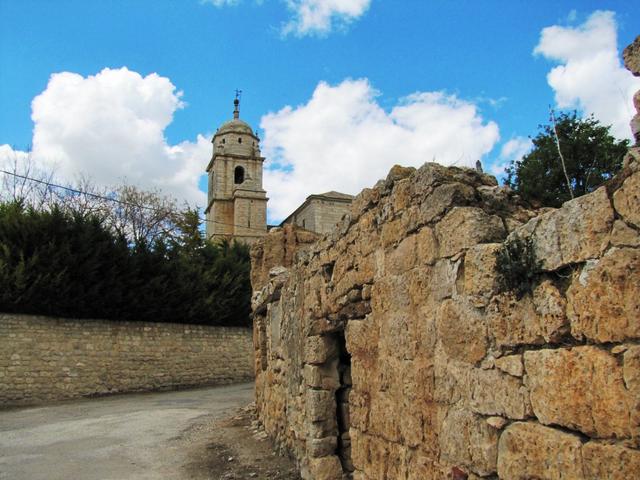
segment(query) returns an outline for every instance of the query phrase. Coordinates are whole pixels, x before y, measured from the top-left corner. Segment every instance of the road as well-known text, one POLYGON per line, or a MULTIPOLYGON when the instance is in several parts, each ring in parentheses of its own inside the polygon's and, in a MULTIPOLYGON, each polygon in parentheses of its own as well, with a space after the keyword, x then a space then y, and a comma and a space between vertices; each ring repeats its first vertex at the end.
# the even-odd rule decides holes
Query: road
MULTIPOLYGON (((191 443, 204 441, 202 432, 215 420, 253 400, 253 383, 184 391, 122 395, 60 403, 49 406, 4 410, 0 410, 0 480, 131 480, 189 479, 202 477, 189 471, 191 443)), ((214 478, 206 475, 201 478, 214 478)))

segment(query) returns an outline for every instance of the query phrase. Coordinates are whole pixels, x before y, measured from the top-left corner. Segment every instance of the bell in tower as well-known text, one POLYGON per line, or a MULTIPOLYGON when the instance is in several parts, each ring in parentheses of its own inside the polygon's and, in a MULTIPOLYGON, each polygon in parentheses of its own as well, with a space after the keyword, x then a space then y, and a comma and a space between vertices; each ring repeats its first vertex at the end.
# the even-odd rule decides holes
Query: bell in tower
POLYGON ((206 230, 207 238, 216 239, 232 239, 249 245, 267 233, 266 210, 267 198, 262 186, 263 163, 265 158, 260 155, 259 139, 248 124, 239 118, 239 93, 237 90, 234 102, 233 119, 222 124, 213 137, 213 155, 206 169, 208 176, 208 200, 205 212, 207 221, 206 230))

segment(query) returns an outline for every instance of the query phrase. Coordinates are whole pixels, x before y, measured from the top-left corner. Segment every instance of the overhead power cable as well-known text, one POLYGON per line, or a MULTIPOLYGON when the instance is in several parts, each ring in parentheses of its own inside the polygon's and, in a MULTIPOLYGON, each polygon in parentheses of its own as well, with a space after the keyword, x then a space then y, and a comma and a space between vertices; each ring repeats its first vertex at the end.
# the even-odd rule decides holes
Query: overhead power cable
MULTIPOLYGON (((129 206, 141 209, 149 210, 155 212, 160 212, 160 210, 150 206, 137 204, 102 195, 84 191, 38 179, 0 169, 0 173, 2 173, 50 187, 61 189, 77 194, 88 196, 93 198, 100 199, 120 204, 120 205, 129 206)), ((225 223, 200 217, 198 219, 203 222, 211 223, 225 226, 236 227, 262 232, 263 230, 258 229, 241 225, 225 223)))

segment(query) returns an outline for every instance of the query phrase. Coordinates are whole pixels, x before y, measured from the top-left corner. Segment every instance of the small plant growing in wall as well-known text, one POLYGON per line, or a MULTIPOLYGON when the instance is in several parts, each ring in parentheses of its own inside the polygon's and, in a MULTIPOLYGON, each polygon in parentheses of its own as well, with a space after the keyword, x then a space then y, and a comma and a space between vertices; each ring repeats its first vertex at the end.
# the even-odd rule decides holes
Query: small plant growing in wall
POLYGON ((498 283, 499 291, 504 292, 514 292, 518 300, 522 298, 525 294, 532 291, 537 276, 540 271, 540 263, 537 259, 535 253, 534 242, 532 238, 523 239, 516 237, 505 242, 502 247, 497 253, 497 265, 498 283))

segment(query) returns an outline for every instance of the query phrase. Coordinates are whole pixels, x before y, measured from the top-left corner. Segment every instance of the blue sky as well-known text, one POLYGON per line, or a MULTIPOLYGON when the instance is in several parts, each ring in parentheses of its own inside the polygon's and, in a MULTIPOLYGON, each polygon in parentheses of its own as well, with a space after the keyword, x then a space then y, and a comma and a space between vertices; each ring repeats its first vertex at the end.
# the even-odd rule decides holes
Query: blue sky
POLYGON ((624 116, 638 82, 614 63, 623 48, 640 32, 640 23, 632 1, 542 1, 252 0, 59 1, 0 0, 0 153, 0 158, 25 159, 23 152, 33 146, 33 159, 66 179, 84 173, 101 185, 125 180, 160 188, 202 206, 203 194, 196 191, 211 153, 208 141, 217 126, 231 116, 234 89, 243 89, 241 117, 260 131, 267 162, 265 178, 272 222, 284 216, 307 194, 332 189, 355 193, 380 177, 395 163, 417 165, 434 159, 446 164, 472 165, 478 157, 492 170, 527 150, 527 135, 535 135, 537 125, 548 120, 548 105, 592 111, 605 123, 617 123, 618 136, 629 136, 624 116), (547 76, 558 65, 564 69, 551 80, 547 76))

